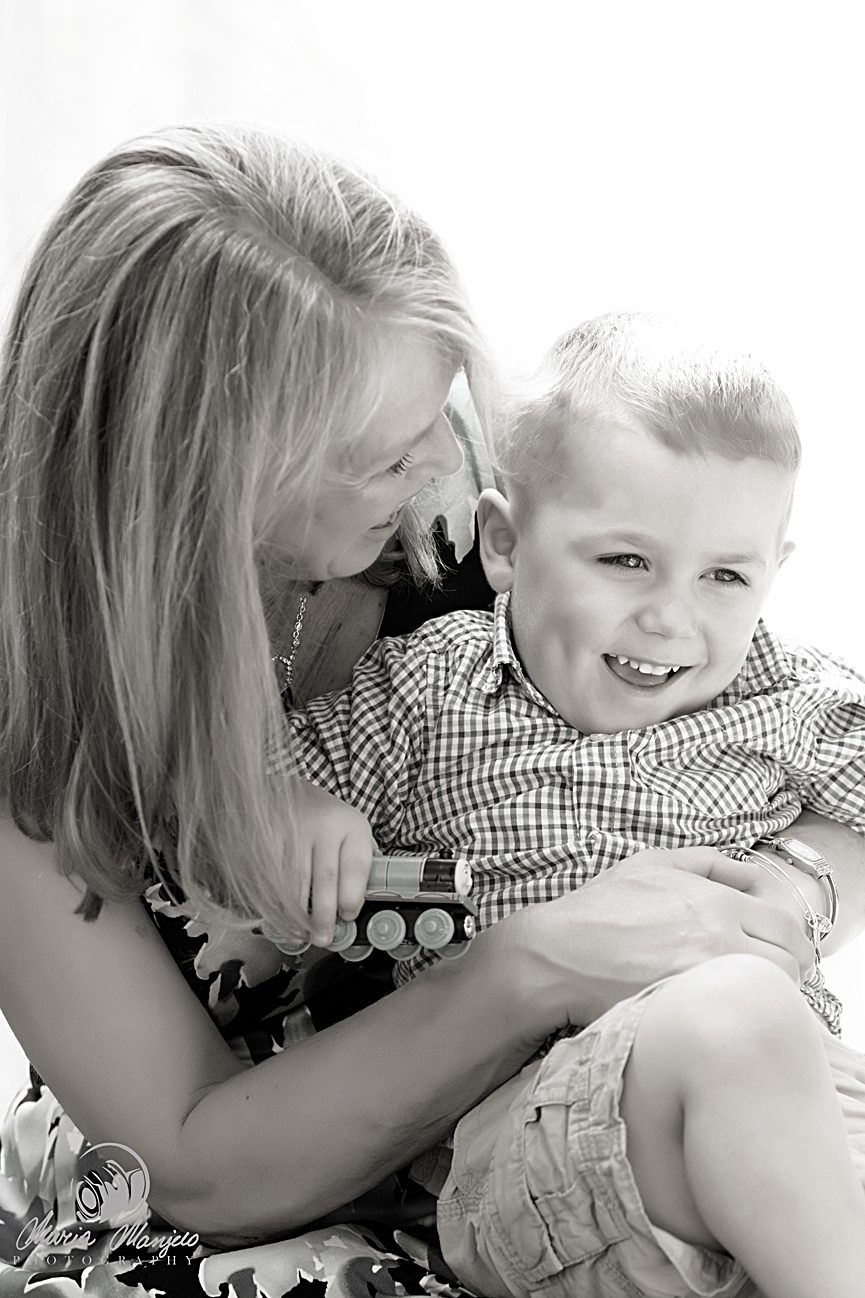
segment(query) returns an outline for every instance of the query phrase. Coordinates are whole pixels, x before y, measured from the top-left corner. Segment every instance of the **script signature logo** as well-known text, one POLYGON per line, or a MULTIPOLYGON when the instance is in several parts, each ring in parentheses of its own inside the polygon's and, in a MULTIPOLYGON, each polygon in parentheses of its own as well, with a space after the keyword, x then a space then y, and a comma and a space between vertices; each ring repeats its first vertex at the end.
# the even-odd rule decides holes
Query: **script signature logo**
POLYGON ((65 1250, 91 1248, 96 1241, 88 1226, 129 1221, 146 1202, 150 1187, 149 1173, 142 1159, 129 1147, 113 1143, 104 1143, 87 1147, 77 1158, 76 1176, 73 1182, 75 1221, 59 1226, 55 1213, 49 1212, 41 1219, 34 1217, 25 1224, 17 1239, 17 1246, 23 1249, 38 1245, 65 1250))
MULTIPOLYGON (((65 1226, 58 1225, 55 1215, 49 1212, 40 1220, 36 1217, 27 1222, 18 1237, 17 1246, 23 1250, 39 1245, 43 1250, 58 1250, 58 1260, 61 1264, 71 1250, 91 1250, 98 1240, 88 1227, 114 1227, 108 1241, 109 1250, 132 1248, 142 1255, 141 1260, 164 1260, 173 1249, 184 1249, 191 1261, 189 1250, 197 1247, 200 1238, 194 1233, 160 1229, 156 1235, 148 1231, 147 1204, 150 1188, 150 1177, 144 1161, 129 1147, 112 1142, 87 1147, 78 1157, 73 1185, 75 1221, 65 1226)), ((44 1259, 49 1266, 55 1263, 50 1254, 44 1259)), ((82 1261, 90 1266, 92 1260, 86 1257, 82 1261)))
POLYGON ((142 1160, 128 1147, 115 1144, 101 1144, 90 1147, 79 1159, 79 1176, 75 1189, 75 1209, 77 1219, 81 1222, 92 1223, 129 1217, 146 1201, 150 1188, 148 1171, 142 1160))

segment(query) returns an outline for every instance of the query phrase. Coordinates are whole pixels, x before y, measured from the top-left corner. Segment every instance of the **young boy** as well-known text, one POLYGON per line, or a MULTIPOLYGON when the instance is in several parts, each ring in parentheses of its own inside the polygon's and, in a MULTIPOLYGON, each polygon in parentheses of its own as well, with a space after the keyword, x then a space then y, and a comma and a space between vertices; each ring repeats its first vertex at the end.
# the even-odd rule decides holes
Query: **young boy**
MULTIPOLYGON (((364 812, 383 851, 450 848, 472 860, 481 925, 570 890, 641 847, 746 846, 784 830, 806 806, 865 831, 865 680, 826 654, 784 647, 758 619, 773 580, 791 547, 784 539, 800 450, 790 406, 764 370, 749 360, 674 340, 663 323, 625 314, 590 321, 559 342, 535 391, 522 403, 496 450, 506 492, 484 491, 477 514, 485 572, 498 596, 494 613, 457 613, 369 650, 344 694, 311 703, 291 719, 299 772, 364 812)), ((484 1294, 724 1295, 756 1293, 745 1272, 768 1298, 861 1295, 865 1266, 865 1067, 826 1032, 769 962, 728 956, 648 989, 553 1048, 471 1112, 456 1129, 452 1164, 438 1204, 444 1255, 462 1280, 484 1294)), ((789 887, 809 886, 794 866, 789 887)))

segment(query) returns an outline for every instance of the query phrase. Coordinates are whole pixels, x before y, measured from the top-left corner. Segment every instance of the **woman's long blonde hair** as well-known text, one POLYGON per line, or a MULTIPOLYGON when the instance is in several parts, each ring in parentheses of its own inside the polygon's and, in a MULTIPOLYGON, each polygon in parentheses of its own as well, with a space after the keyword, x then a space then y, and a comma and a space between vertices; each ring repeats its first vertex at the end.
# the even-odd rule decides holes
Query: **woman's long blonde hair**
POLYGON ((417 330, 468 370, 482 353, 451 262, 430 229, 364 174, 317 151, 247 128, 201 125, 170 129, 121 147, 84 177, 56 216, 33 256, 15 307, 0 376, 0 589, 2 593, 2 660, 0 670, 0 797, 26 834, 54 841, 59 868, 86 884, 82 913, 98 915, 100 899, 140 895, 152 871, 167 870, 195 910, 228 910, 240 924, 265 915, 271 924, 296 925, 305 907, 291 863, 295 829, 285 783, 265 773, 265 745, 281 722, 259 580, 260 542, 273 519, 291 508, 304 520, 329 449, 359 433, 378 398, 378 357, 391 328, 417 330))

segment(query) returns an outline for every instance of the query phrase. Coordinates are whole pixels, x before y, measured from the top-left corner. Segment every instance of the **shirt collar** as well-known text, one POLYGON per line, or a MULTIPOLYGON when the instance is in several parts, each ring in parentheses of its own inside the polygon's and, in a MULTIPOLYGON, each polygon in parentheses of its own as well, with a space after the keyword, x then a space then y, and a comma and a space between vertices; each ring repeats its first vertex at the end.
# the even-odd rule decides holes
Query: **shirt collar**
POLYGON ((511 595, 509 591, 497 595, 495 600, 493 634, 493 663, 499 671, 504 665, 523 673, 512 642, 510 610, 511 595))
POLYGON ((491 656, 483 684, 485 692, 492 694, 501 687, 506 667, 523 686, 528 684, 522 667, 513 645, 510 620, 510 591, 497 595, 494 606, 493 615, 491 656))
POLYGON ((482 689, 490 695, 496 692, 503 686, 506 669, 516 684, 534 703, 561 720, 559 713, 528 677, 516 652, 513 641, 510 611, 510 591, 497 596, 494 607, 491 656, 488 668, 482 683, 482 689))
POLYGON ((705 706, 710 708, 727 706, 778 687, 780 683, 788 680, 791 674, 791 665, 782 643, 766 626, 762 619, 758 623, 745 661, 737 676, 724 692, 705 706))

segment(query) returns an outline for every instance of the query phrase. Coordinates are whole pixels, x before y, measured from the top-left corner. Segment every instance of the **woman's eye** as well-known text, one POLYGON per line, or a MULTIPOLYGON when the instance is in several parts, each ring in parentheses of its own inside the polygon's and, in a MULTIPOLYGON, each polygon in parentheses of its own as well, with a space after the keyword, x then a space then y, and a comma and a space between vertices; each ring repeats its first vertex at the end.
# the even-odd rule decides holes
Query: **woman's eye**
POLYGON ((712 580, 722 584, 741 584, 746 586, 749 584, 742 575, 732 570, 723 568, 717 568, 712 570, 707 574, 712 580))
POLYGON ((606 565, 624 568, 633 570, 645 567, 645 561, 641 556, 634 554, 620 554, 622 555, 603 556, 599 558, 599 562, 606 565))
POLYGON ((388 468, 387 472, 395 476, 398 476, 406 472, 409 467, 414 461, 414 456, 409 453, 407 453, 388 468))

